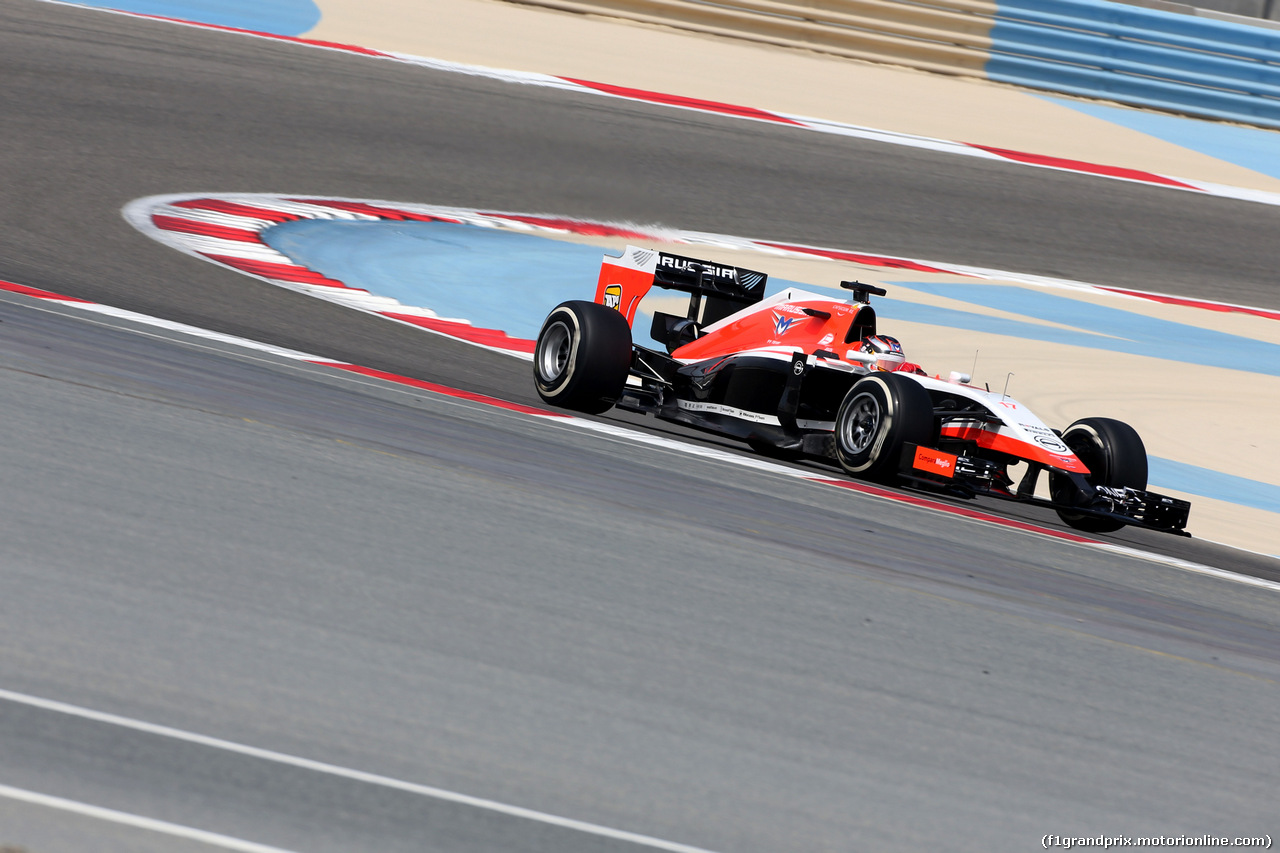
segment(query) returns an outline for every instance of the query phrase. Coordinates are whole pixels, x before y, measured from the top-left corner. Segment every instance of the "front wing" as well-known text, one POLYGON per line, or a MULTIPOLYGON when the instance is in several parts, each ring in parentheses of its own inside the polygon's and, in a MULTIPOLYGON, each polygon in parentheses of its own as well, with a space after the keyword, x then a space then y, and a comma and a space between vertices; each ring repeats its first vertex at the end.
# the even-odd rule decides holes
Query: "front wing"
POLYGON ((1012 491, 999 475, 999 466, 980 458, 954 454, 914 444, 905 444, 900 458, 899 473, 915 484, 928 488, 941 489, 965 497, 982 495, 1041 506, 1078 516, 1085 516, 1114 521, 1127 525, 1185 536, 1190 508, 1188 501, 1145 490, 1092 486, 1079 474, 1060 474, 1073 487, 1066 490, 1071 500, 1044 499, 1034 494, 1038 477, 1043 467, 1032 463, 1020 484, 1012 491))

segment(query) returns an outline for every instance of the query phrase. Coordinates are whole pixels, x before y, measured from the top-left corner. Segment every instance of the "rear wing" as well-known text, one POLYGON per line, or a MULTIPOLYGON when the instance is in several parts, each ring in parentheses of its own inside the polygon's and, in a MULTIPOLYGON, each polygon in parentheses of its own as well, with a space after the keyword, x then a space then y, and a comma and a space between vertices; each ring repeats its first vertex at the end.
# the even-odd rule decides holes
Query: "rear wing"
POLYGON ((686 317, 705 326, 763 299, 767 277, 765 273, 671 254, 660 251, 628 246, 620 257, 604 256, 594 301, 624 313, 629 324, 633 324, 636 310, 641 300, 653 286, 689 293, 690 301, 686 317))

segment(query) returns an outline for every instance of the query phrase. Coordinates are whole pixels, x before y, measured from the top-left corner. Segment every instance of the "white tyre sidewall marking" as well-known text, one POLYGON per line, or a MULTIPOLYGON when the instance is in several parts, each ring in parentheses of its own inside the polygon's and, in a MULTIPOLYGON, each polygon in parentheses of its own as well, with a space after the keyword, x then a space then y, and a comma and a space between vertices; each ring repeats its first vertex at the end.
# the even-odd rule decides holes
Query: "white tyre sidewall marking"
MULTIPOLYGON (((879 457, 886 439, 892 429, 895 412, 893 398, 889 385, 879 376, 869 376, 860 380, 855 384, 854 388, 864 384, 874 384, 881 387, 884 397, 884 402, 881 406, 880 419, 877 425, 877 433, 871 446, 868 451, 868 458, 864 463, 848 467, 849 473, 861 473, 874 465, 879 457)), ((842 424, 836 441, 843 439, 844 429, 842 424)), ((860 393, 866 393, 870 389, 865 389, 860 393)), ((857 400, 855 396, 850 404, 857 400)))
MULTIPOLYGON (((582 338, 582 329, 575 312, 563 306, 559 306, 553 310, 544 323, 544 331, 557 322, 563 323, 570 333, 570 342, 568 358, 556 384, 544 390, 544 396, 552 398, 560 396, 576 374, 578 352, 582 338)), ((540 350, 536 355, 540 378, 542 377, 541 365, 542 361, 540 350)))

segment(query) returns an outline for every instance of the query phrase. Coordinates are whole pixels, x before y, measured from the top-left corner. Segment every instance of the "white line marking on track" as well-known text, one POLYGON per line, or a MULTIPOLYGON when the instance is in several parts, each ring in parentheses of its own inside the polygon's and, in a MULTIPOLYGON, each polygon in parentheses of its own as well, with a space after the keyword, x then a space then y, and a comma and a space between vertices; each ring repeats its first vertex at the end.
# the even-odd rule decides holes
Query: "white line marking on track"
MULTIPOLYGON (((647 93, 603 81, 583 81, 540 73, 493 68, 352 45, 343 45, 199 22, 106 8, 79 6, 96 11, 193 28, 294 44, 305 47, 412 65, 436 71, 498 80, 506 83, 564 90, 600 97, 628 100, 662 107, 706 113, 732 119, 757 122, 898 145, 1092 177, 1129 182, 1274 206, 1280 205, 1280 193, 1148 172, 1140 169, 1118 168, 1102 164, 1078 163, 1052 156, 1039 156, 1034 152, 1003 151, 994 147, 989 150, 975 144, 861 126, 826 119, 763 110, 744 105, 721 104, 689 98, 676 103, 662 93, 647 93)), ((57 5, 80 5, 66 0, 43 0, 57 5)))
MULTIPOLYGON (((63 301, 53 296, 22 295, 138 323, 272 354, 316 366, 329 367, 362 385, 384 382, 394 385, 403 384, 406 391, 416 394, 431 394, 446 400, 454 396, 459 404, 468 402, 497 407, 502 401, 485 402, 462 394, 450 395, 447 389, 435 390, 397 381, 397 377, 370 377, 358 373, 348 374, 340 370, 346 363, 158 318, 88 302, 63 301)), ((625 427, 547 411, 543 413, 512 410, 516 414, 535 417, 545 423, 560 423, 572 428, 599 432, 617 440, 651 445, 671 451, 811 481, 820 484, 831 478, 811 472, 711 448, 689 444, 625 427)), ((1141 550, 1099 541, 1071 543, 1162 564, 1186 571, 1280 592, 1280 583, 1141 550)), ((1001 525, 1010 531, 1034 535, 1051 535, 1052 531, 1037 532, 1038 525, 1030 524, 1023 526, 1001 525)), ((992 523, 960 515, 971 523, 992 523)), ((877 494, 861 493, 869 497, 891 499, 877 494)), ((148 334, 140 330, 129 330, 138 334, 148 334)), ((1236 548, 1227 543, 1217 543, 1236 548)))
MULTIPOLYGON (((1099 542, 1093 547, 1126 556, 1140 557, 1148 561, 1157 562, 1189 572, 1215 577, 1280 592, 1280 583, 1262 578, 1245 575, 1184 560, 1179 558, 1146 552, 1131 547, 1099 542)), ((1245 551, 1263 556, 1270 556, 1259 552, 1245 551)))
POLYGON ((0 784, 0 797, 68 812, 100 820, 181 838, 244 853, 293 853, 286 849, 253 842, 221 834, 58 797, 0 784))
POLYGON ((253 341, 235 336, 167 320, 95 303, 61 303, 70 307, 123 320, 147 325, 169 331, 235 346, 243 347, 294 360, 309 362, 322 365, 340 363, 333 360, 269 344, 253 341))
MULTIPOLYGON (((215 749, 362 783, 391 789, 604 838, 628 842, 642 847, 674 853, 713 853, 705 849, 521 807, 456 792, 265 749, 66 703, 7 690, 0 689, 0 699, 44 710, 215 749)), ((232 849, 271 851, 277 849, 258 846, 232 849)))

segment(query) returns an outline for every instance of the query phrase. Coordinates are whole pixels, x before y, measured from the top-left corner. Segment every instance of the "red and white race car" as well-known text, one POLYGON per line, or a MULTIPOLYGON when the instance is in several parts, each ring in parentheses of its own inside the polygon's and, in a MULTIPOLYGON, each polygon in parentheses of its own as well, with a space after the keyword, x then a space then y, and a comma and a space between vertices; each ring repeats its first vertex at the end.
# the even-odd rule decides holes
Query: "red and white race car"
POLYGON ((1141 437, 1126 423, 1106 418, 1082 418, 1061 431, 1052 429, 1014 398, 971 385, 969 376, 953 373, 945 380, 907 361, 898 340, 880 333, 870 297, 886 291, 856 282, 840 282, 852 295, 846 302, 792 287, 765 299, 765 273, 629 246, 621 257, 604 257, 594 302, 566 301, 551 311, 538 334, 533 372, 539 396, 551 405, 597 414, 615 406, 739 439, 768 456, 830 460, 854 477, 883 482, 897 481, 967 497, 983 495, 1050 506, 1073 528, 1102 533, 1133 525, 1185 535, 1190 503, 1147 491, 1147 456, 1141 437), (654 286, 690 294, 684 316, 655 312, 650 334, 666 351, 635 345, 631 329, 641 300, 654 286), (1047 471, 1049 499, 1035 496, 1039 477, 1047 471), (1021 469, 1016 484, 1009 469, 1021 469))

